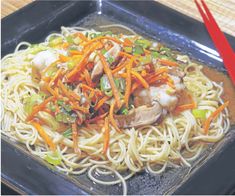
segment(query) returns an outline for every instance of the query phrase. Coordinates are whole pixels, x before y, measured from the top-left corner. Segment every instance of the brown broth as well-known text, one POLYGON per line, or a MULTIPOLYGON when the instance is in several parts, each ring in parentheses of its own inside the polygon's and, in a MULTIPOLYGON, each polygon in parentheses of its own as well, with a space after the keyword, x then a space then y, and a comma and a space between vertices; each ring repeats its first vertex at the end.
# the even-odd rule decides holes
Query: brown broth
POLYGON ((214 81, 220 83, 218 82, 223 82, 223 86, 224 90, 222 97, 224 101, 229 101, 228 109, 229 111, 229 116, 231 123, 231 124, 235 124, 235 88, 232 83, 228 76, 227 75, 212 68, 210 68, 206 66, 204 66, 202 71, 208 78, 214 81))

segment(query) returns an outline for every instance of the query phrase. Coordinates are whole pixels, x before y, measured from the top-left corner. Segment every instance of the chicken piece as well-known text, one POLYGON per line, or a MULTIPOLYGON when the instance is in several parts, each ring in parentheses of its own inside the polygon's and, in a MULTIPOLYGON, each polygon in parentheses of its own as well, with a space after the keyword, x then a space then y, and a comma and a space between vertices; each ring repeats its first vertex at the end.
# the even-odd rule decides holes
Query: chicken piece
POLYGON ((154 102, 154 104, 153 105, 149 107, 145 105, 135 108, 129 111, 130 112, 126 115, 115 115, 115 117, 118 127, 122 128, 135 127, 152 124, 157 121, 161 117, 162 113, 162 108, 158 102, 154 102))
POLYGON ((40 80, 41 76, 40 72, 52 63, 56 61, 57 60, 57 56, 51 51, 48 50, 40 52, 33 58, 32 63, 32 76, 33 80, 40 80))
POLYGON ((176 106, 178 102, 178 95, 182 92, 185 87, 180 77, 172 75, 170 75, 170 78, 174 81, 175 89, 173 89, 166 84, 157 87, 153 86, 152 86, 148 89, 144 89, 138 90, 134 92, 134 103, 135 107, 137 107, 143 105, 151 105, 154 101, 158 101, 161 105, 162 107, 168 111, 173 111, 176 106))
POLYGON ((169 87, 168 85, 162 85, 158 87, 151 87, 149 88, 150 94, 152 100, 150 101, 158 101, 162 107, 169 111, 173 111, 176 106, 178 101, 178 98, 175 94, 171 95, 166 91, 170 88, 169 87))
MULTIPOLYGON (((98 57, 97 55, 94 60, 95 62, 94 68, 93 69, 91 73, 91 78, 93 82, 97 81, 103 73, 103 66, 99 58, 98 57)), ((113 47, 103 55, 107 58, 107 57, 111 57, 115 60, 114 61, 116 60, 121 49, 121 47, 117 44, 113 42, 111 43, 113 43, 113 47)))

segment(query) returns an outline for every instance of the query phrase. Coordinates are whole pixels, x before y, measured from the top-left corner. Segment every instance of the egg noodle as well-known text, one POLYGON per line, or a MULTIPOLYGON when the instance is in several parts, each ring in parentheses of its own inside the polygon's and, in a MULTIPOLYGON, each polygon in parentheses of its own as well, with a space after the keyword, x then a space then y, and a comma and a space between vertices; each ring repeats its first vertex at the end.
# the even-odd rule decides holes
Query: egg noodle
MULTIPOLYGON (((104 134, 105 130, 104 127, 97 126, 92 124, 88 126, 81 126, 78 131, 78 147, 81 153, 75 153, 73 149, 73 140, 71 136, 66 137, 60 132, 55 131, 45 125, 42 126, 46 133, 53 141, 56 146, 56 150, 62 160, 55 167, 59 170, 68 174, 73 174, 78 175, 88 171, 88 177, 93 181, 99 184, 110 185, 121 183, 123 187, 123 193, 127 195, 127 186, 125 181, 144 168, 153 174, 160 174, 169 166, 178 167, 184 165, 191 167, 190 163, 198 158, 202 152, 209 143, 214 143, 220 140, 228 130, 230 125, 228 117, 228 112, 226 108, 211 121, 208 132, 206 134, 203 127, 203 121, 195 117, 190 109, 182 111, 179 115, 174 115, 169 112, 161 123, 154 123, 150 125, 144 125, 137 128, 125 128, 122 132, 118 132, 114 127, 110 125, 109 136, 110 137, 109 146, 105 154, 103 152, 104 134), (116 180, 112 181, 107 181, 101 179, 102 175, 110 175, 112 174, 116 175, 116 180)), ((26 122, 27 114, 25 110, 25 100, 26 98, 38 93, 40 88, 38 83, 32 80, 32 66, 31 62, 35 55, 30 43, 22 42, 16 48, 14 53, 6 55, 1 61, 1 106, 2 110, 1 119, 1 133, 13 140, 24 144, 29 152, 44 159, 51 150, 36 128, 28 122, 26 122)), ((217 84, 206 77, 201 70, 203 66, 193 63, 188 58, 188 64, 180 69, 186 74, 183 78, 183 83, 186 89, 192 96, 197 105, 197 109, 206 111, 206 119, 214 112, 224 103, 221 97, 223 90, 222 84, 217 84)), ((62 27, 62 32, 50 34, 40 46, 48 46, 49 39, 53 36, 62 37, 64 40, 66 35, 78 32, 89 33, 97 31, 78 27, 62 27)), ((41 111, 41 115, 46 114, 41 111)), ((130 33, 134 33, 131 29, 130 33)))

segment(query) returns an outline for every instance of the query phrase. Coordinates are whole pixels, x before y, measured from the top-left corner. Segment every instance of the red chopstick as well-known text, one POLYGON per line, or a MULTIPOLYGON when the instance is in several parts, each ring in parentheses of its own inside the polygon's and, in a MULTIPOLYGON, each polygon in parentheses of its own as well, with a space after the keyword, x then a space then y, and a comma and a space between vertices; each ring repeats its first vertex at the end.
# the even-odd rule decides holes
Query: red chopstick
POLYGON ((218 51, 220 55, 223 60, 224 64, 233 83, 235 86, 235 54, 233 50, 222 31, 220 29, 214 18, 208 8, 206 4, 203 0, 201 0, 202 6, 202 7, 199 4, 197 0, 194 0, 199 11, 203 19, 205 25, 211 38, 212 38, 214 44, 218 51), (205 13, 202 8, 203 6, 205 13))

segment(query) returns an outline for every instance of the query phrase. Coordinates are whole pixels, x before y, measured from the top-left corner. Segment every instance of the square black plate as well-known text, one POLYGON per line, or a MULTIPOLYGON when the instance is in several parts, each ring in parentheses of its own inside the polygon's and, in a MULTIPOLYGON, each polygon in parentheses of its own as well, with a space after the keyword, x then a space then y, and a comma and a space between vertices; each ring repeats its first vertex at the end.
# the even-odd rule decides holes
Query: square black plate
MULTIPOLYGON (((98 28, 96 25, 114 23, 120 23, 132 28, 137 32, 152 39, 159 40, 174 49, 179 50, 189 55, 193 58, 219 70, 225 72, 222 62, 209 37, 203 24, 179 13, 156 2, 148 1, 100 1, 36 1, 9 16, 2 19, 2 56, 14 51, 14 49, 20 41, 27 41, 33 43, 41 42, 46 36, 52 32, 59 31, 61 26, 70 26, 74 25, 92 28, 98 28)), ((194 163, 192 168, 168 169, 163 175, 151 175, 143 171, 137 174, 131 179, 127 181, 128 187, 128 194, 162 194, 166 193, 183 194, 229 194, 234 192, 235 184, 235 131, 233 125, 223 141, 222 141, 211 147, 204 153, 198 161, 194 163)), ((8 140, 2 135, 2 171, 1 175, 3 183, 20 193, 33 194, 122 194, 121 189, 119 185, 108 187, 94 184, 87 178, 85 174, 78 177, 64 175, 55 170, 41 160, 29 154, 22 146, 8 140)), ((226 35, 233 48, 235 48, 235 38, 228 35, 226 35)))

